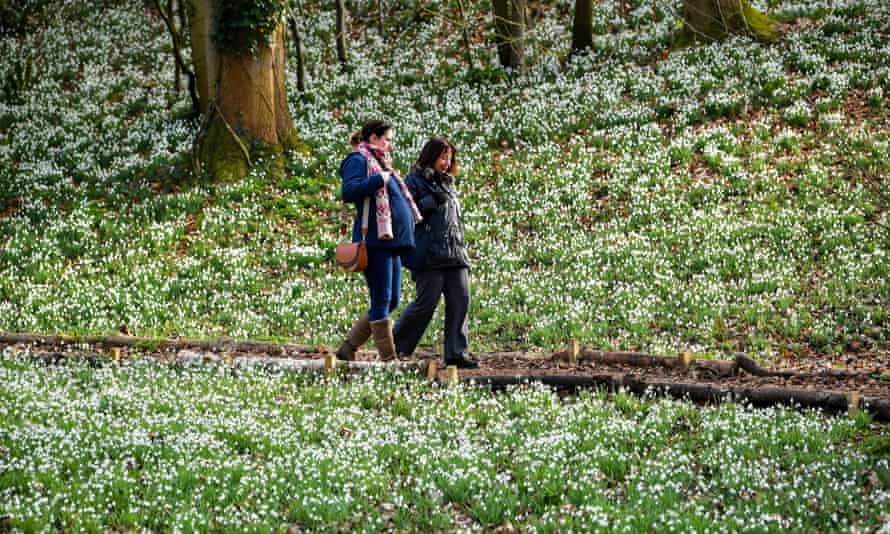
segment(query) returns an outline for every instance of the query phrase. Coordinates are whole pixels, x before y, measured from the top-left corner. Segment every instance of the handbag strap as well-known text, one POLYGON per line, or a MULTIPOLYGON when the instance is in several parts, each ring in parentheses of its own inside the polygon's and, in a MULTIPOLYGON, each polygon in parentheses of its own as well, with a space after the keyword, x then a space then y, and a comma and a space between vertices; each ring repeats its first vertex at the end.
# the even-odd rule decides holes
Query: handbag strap
POLYGON ((366 235, 368 231, 369 205, 370 197, 365 197, 363 204, 362 211, 362 225, 361 229, 362 235, 362 242, 364 243, 366 240, 366 235))

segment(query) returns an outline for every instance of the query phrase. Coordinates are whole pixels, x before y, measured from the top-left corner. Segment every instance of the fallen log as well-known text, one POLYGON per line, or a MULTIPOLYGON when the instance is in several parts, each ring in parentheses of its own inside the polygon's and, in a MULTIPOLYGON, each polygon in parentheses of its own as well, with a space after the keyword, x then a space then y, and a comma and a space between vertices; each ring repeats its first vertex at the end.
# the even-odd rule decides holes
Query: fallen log
POLYGON ((752 375, 762 377, 766 376, 790 378, 797 374, 792 371, 771 371, 761 367, 751 358, 743 354, 736 354, 736 361, 739 368, 752 375))
MULTIPOLYGON (((300 359, 257 357, 239 357, 232 360, 232 365, 236 368, 261 368, 271 370, 325 372, 325 359, 304 360, 300 359)), ((349 361, 335 360, 335 367, 347 371, 365 371, 371 369, 406 370, 418 370, 425 373, 429 360, 403 361, 399 360, 393 361, 349 361)))
POLYGON ((865 377, 878 372, 877 370, 856 371, 852 372, 840 370, 828 369, 820 371, 816 373, 807 373, 791 370, 779 370, 777 371, 766 369, 760 366, 751 358, 744 354, 736 354, 736 361, 739 368, 752 375, 762 377, 800 378, 823 377, 830 377, 840 379, 853 379, 865 377))
MULTIPOLYGON (((686 367, 681 358, 676 357, 652 355, 630 352, 607 352, 584 349, 579 351, 577 361, 586 361, 612 365, 626 365, 636 367, 662 367, 670 369, 682 369, 686 367)), ((737 363, 733 361, 720 360, 692 359, 688 362, 688 369, 702 372, 710 376, 719 377, 734 376, 737 370, 737 363)), ((562 351, 553 354, 552 359, 560 361, 569 361, 570 356, 568 351, 562 351)))
POLYGON ((492 375, 488 376, 482 376, 466 377, 461 379, 462 383, 474 385, 490 386, 495 389, 502 389, 507 386, 527 384, 531 382, 537 381, 549 386, 562 387, 588 387, 599 385, 614 386, 613 381, 608 378, 601 378, 597 376, 570 376, 552 375, 534 376, 512 375, 492 375))
POLYGON ((196 349, 221 352, 252 352, 276 355, 313 353, 318 352, 318 348, 304 345, 284 343, 237 340, 229 338, 201 339, 157 339, 122 335, 92 336, 42 335, 15 333, 0 333, 0 343, 46 345, 52 346, 85 344, 94 345, 101 345, 107 348, 114 347, 131 347, 149 350, 165 351, 187 349, 196 349))
MULTIPOLYGON (((849 410, 848 397, 842 393, 767 386, 753 388, 702 383, 679 383, 641 380, 633 375, 619 374, 603 374, 590 376, 541 375, 534 376, 500 375, 467 377, 462 379, 464 383, 488 386, 500 390, 508 386, 538 382, 557 388, 588 388, 596 386, 605 386, 611 391, 624 390, 637 395, 642 395, 650 392, 703 403, 716 403, 728 401, 746 401, 755 406, 761 407, 781 405, 803 408, 817 408, 829 413, 837 413, 849 410)), ((890 401, 868 397, 863 399, 861 409, 865 410, 877 421, 890 422, 890 401)))
MULTIPOLYGON (((221 364, 228 365, 236 369, 245 368, 286 371, 326 372, 326 359, 298 359, 282 357, 239 356, 234 358, 213 353, 198 353, 184 351, 168 358, 160 358, 148 356, 139 356, 128 361, 143 364, 167 364, 176 363, 188 365, 221 364)), ((335 360, 335 367, 348 372, 361 371, 372 369, 403 370, 417 370, 425 374, 431 360, 397 361, 345 361, 335 360)), ((58 365, 75 358, 97 365, 114 361, 110 356, 87 351, 79 351, 66 353, 55 351, 41 351, 28 353, 21 355, 51 365, 58 365)))
POLYGON ((871 397, 865 397, 861 399, 861 405, 860 407, 872 415, 876 421, 890 421, 890 401, 871 397))
MULTIPOLYGON (((540 382, 553 387, 574 389, 603 386, 615 392, 620 389, 639 395, 654 393, 704 403, 716 403, 728 400, 744 400, 755 406, 785 405, 806 408, 815 408, 834 413, 855 408, 865 410, 877 421, 890 422, 890 400, 868 397, 860 399, 858 395, 826 391, 818 391, 772 386, 749 387, 700 383, 681 383, 643 380, 631 374, 615 373, 604 373, 595 375, 498 375, 461 377, 460 382, 502 389, 507 386, 540 382)), ((132 363, 158 365, 176 363, 191 365, 214 363, 227 365, 235 369, 257 368, 280 371, 326 372, 326 360, 321 358, 302 359, 275 357, 241 356, 233 358, 225 354, 183 351, 168 358, 142 356, 132 359, 132 363)), ((336 368, 348 373, 366 371, 371 369, 412 370, 428 375, 430 366, 437 362, 432 359, 409 361, 335 361, 336 368)), ((87 351, 69 352, 45 351, 25 353, 21 355, 54 366, 72 358, 82 358, 92 364, 99 365, 114 361, 110 356, 87 351)))

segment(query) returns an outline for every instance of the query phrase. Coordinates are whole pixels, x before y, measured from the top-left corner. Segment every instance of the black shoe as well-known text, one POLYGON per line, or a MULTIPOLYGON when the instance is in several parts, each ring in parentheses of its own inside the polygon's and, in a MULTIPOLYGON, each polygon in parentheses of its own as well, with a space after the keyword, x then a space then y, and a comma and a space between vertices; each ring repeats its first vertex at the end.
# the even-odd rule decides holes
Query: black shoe
POLYGON ((478 368, 479 364, 476 360, 467 357, 463 355, 453 358, 445 358, 445 365, 448 366, 453 365, 459 368, 467 369, 471 369, 478 368))

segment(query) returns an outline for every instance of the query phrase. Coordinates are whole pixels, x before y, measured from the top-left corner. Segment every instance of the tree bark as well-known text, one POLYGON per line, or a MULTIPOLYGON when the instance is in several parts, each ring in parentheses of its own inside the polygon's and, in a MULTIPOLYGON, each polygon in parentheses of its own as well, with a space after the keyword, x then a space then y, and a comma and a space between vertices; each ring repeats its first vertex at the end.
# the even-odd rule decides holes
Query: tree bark
POLYGON ((219 0, 193 0, 193 15, 191 19, 193 62, 197 73, 201 110, 205 120, 196 142, 196 160, 199 166, 215 180, 228 181, 239 179, 247 174, 254 154, 263 156, 268 161, 276 162, 272 172, 283 172, 282 151, 296 146, 296 133, 288 106, 285 82, 286 50, 284 36, 285 30, 283 21, 279 23, 268 40, 263 40, 254 54, 221 51, 213 40, 214 30, 213 26, 219 0))
POLYGON ((474 63, 472 57, 471 45, 468 28, 463 5, 463 0, 457 0, 457 5, 464 43, 466 59, 469 69, 474 70, 474 63))
MULTIPOLYGON (((174 94, 178 97, 181 90, 181 71, 180 62, 177 57, 178 53, 174 50, 174 94)), ((174 19, 174 0, 167 0, 166 9, 166 19, 170 21, 170 26, 174 26, 172 23, 174 19)), ((178 38, 174 33, 172 36, 174 48, 178 50, 178 38)))
POLYGON ((313 353, 317 352, 317 347, 285 343, 238 340, 229 338, 209 339, 183 339, 168 340, 119 335, 103 336, 80 336, 17 334, 0 334, 0 344, 26 344, 42 346, 54 346, 82 344, 101 345, 108 347, 134 347, 138 349, 161 351, 188 349, 198 349, 207 351, 256 352, 276 355, 313 353))
POLYGON ((159 0, 155 0, 154 4, 166 26, 171 36, 173 48, 173 55, 175 67, 175 85, 174 87, 177 97, 180 90, 180 74, 184 74, 187 79, 189 94, 192 104, 192 113, 197 116, 199 113, 199 99, 196 87, 196 78, 194 73, 190 70, 186 64, 182 54, 183 32, 185 27, 182 23, 183 9, 181 3, 179 8, 180 20, 180 27, 176 28, 176 22, 174 17, 173 0, 168 0, 167 5, 166 14, 162 9, 159 0))
POLYGON ((336 33, 336 44, 338 60, 342 66, 346 66, 348 62, 346 52, 346 9, 344 4, 344 0, 336 0, 336 25, 335 29, 336 33))
POLYGON ((573 22, 572 39, 572 54, 576 54, 592 47, 592 0, 576 0, 573 22))
MULTIPOLYGON (((662 367, 670 369, 682 368, 681 358, 622 352, 604 352, 588 350, 583 350, 578 356, 579 361, 590 361, 599 363, 627 365, 638 367, 662 367)), ((721 360, 691 359, 689 363, 689 369, 697 369, 716 377, 723 377, 734 376, 737 372, 738 366, 737 362, 721 360)), ((557 359, 568 360, 568 353, 562 352, 553 355, 557 359)))
POLYGON ((378 22, 378 26, 380 35, 382 36, 385 30, 384 17, 384 0, 377 0, 378 22))
POLYGON ((305 92, 305 59, 301 35, 295 17, 292 13, 288 18, 297 59, 297 88, 301 93, 305 92))
MULTIPOLYGON (((139 354, 135 356, 142 361, 159 364, 168 363, 176 363, 189 365, 212 364, 225 364, 235 369, 244 368, 261 369, 272 371, 322 372, 326 371, 324 359, 310 359, 283 357, 268 357, 252 355, 234 355, 227 349, 228 355, 217 352, 207 352, 199 353, 188 351, 181 351, 174 355, 139 354)), ((336 367, 346 373, 358 373, 376 370, 418 371, 425 374, 429 364, 429 360, 421 361, 390 361, 371 360, 367 361, 336 361, 336 367)), ((88 362, 98 364, 109 361, 108 355, 90 351, 62 352, 56 351, 39 351, 28 354, 27 358, 48 365, 61 365, 75 358, 84 359, 88 362)))
MULTIPOLYGON (((188 90, 192 105, 192 114, 196 116, 200 115, 200 108, 199 99, 197 91, 197 83, 196 76, 193 69, 186 67, 183 58, 180 62, 183 69, 183 73, 186 77, 188 90)), ((182 56, 181 52, 183 43, 187 42, 188 18, 186 12, 186 2, 189 0, 176 0, 176 4, 178 20, 178 40, 180 48, 180 59, 182 56)))
POLYGON ((215 16, 215 0, 192 0, 192 9, 189 20, 191 33, 192 59, 195 70, 199 100, 200 112, 206 116, 211 103, 215 97, 219 66, 219 53, 212 40, 212 23, 215 16))
POLYGON ((683 29, 678 40, 678 44, 685 44, 699 41, 708 42, 722 39, 732 34, 744 34, 749 35, 761 41, 772 41, 780 37, 776 21, 768 16, 754 9, 747 0, 684 0, 683 21, 683 29))
POLYGON ((500 63, 503 67, 515 69, 522 67, 524 56, 524 31, 526 24, 526 0, 493 0, 493 9, 495 21, 496 41, 500 63))

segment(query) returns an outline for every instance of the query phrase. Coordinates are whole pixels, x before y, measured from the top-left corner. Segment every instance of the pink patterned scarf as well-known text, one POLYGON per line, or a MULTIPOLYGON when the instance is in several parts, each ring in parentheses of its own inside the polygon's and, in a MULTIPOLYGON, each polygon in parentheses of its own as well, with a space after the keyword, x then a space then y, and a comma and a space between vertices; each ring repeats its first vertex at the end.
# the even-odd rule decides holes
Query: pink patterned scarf
MULTIPOLYGON (((422 221, 422 217, 416 205, 410 192, 404 182, 392 167, 392 159, 389 153, 383 152, 366 142, 361 142, 356 149, 367 161, 367 176, 380 173, 384 170, 389 170, 392 179, 396 179, 413 215, 415 225, 422 221)), ((377 191, 375 195, 376 217, 379 240, 393 240, 392 223, 392 216, 389 203, 389 198, 386 185, 377 191)))

